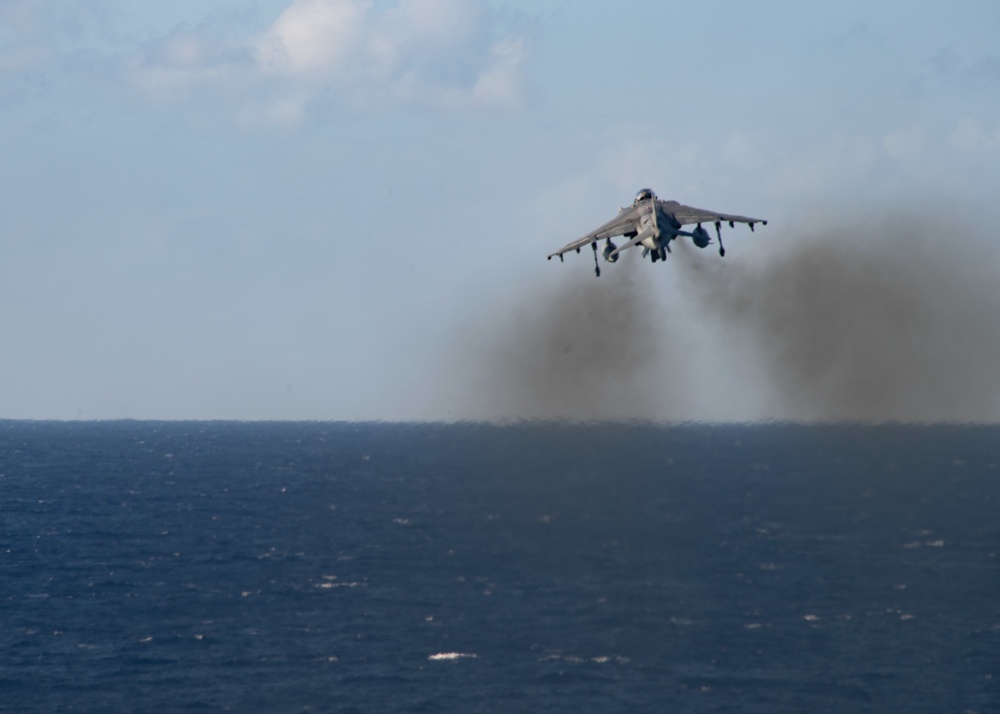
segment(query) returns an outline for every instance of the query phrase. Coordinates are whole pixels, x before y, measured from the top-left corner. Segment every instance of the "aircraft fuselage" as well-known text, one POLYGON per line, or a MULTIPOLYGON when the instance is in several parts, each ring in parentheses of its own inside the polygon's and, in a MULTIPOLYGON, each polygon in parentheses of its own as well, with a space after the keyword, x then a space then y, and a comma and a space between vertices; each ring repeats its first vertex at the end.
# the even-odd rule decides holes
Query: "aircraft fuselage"
POLYGON ((673 216, 665 212, 657 205, 655 200, 651 198, 643 202, 642 212, 639 220, 642 232, 650 232, 649 236, 640 242, 641 246, 651 251, 657 251, 663 248, 679 235, 687 235, 687 232, 680 231, 681 225, 673 216))

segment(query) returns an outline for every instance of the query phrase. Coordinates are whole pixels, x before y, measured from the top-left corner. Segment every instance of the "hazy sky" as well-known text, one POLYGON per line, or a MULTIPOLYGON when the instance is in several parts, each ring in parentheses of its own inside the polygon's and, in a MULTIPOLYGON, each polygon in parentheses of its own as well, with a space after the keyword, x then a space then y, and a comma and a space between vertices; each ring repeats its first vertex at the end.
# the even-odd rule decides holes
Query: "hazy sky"
POLYGON ((634 2, 421 0, 187 0, 175 2, 0 0, 0 418, 458 419, 533 416, 631 416, 688 419, 871 417, 1000 419, 1000 342, 993 277, 1000 266, 993 227, 1000 188, 1000 6, 995 2, 634 2), (665 265, 623 260, 596 282, 590 253, 546 263, 545 255, 609 218, 643 186, 695 206, 768 218, 769 226, 727 232, 727 253, 680 251, 665 265), (848 253, 816 257, 816 244, 842 242, 848 253))

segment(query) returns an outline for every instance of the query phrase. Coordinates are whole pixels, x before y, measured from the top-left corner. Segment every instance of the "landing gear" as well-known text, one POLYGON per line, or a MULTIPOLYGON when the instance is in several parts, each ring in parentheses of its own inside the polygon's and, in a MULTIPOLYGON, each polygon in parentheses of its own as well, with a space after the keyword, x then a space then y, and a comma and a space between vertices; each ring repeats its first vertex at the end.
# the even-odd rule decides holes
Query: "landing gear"
POLYGON ((596 241, 591 243, 593 249, 593 253, 595 264, 595 276, 600 278, 600 269, 598 260, 597 249, 597 245, 596 241))
POLYGON ((722 240, 721 235, 721 222, 716 221, 714 225, 716 229, 718 241, 720 246, 719 251, 720 256, 725 257, 725 251, 722 240))

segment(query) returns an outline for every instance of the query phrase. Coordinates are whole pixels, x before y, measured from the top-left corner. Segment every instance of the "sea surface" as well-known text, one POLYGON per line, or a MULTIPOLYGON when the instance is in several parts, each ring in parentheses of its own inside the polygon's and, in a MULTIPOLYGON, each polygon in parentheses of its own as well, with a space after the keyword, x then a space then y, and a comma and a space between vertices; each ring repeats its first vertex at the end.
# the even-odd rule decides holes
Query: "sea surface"
POLYGON ((0 422, 0 712, 999 712, 1000 708, 1000 427, 801 425, 698 426, 513 424, 507 426, 203 422, 0 422))

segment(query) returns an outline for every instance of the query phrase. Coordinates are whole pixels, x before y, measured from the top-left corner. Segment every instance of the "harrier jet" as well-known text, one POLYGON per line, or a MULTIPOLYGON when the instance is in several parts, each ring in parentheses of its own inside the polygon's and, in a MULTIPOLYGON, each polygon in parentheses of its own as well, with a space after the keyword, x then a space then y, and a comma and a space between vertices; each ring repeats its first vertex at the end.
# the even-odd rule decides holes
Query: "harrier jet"
POLYGON ((724 257, 725 252, 721 237, 721 224, 726 221, 732 228, 736 222, 749 224, 752 231, 756 223, 768 224, 766 220, 719 213, 686 206, 674 201, 659 200, 651 189, 645 188, 637 194, 631 207, 623 207, 615 218, 579 239, 572 242, 548 256, 548 260, 557 255, 562 260, 565 253, 575 250, 579 254, 581 247, 591 244, 594 250, 595 274, 600 277, 600 269, 597 259, 597 242, 604 239, 603 257, 613 264, 624 249, 642 245, 642 257, 649 256, 652 262, 666 259, 670 249, 670 242, 679 236, 690 236, 697 247, 705 248, 712 242, 702 223, 714 223, 719 243, 719 254, 724 257), (619 247, 610 240, 615 236, 622 236, 628 240, 619 247), (683 225, 698 224, 690 231, 681 230, 683 225))

